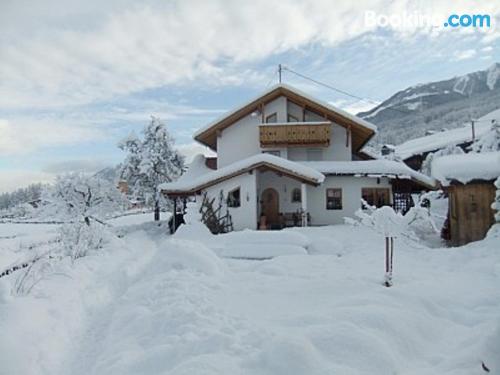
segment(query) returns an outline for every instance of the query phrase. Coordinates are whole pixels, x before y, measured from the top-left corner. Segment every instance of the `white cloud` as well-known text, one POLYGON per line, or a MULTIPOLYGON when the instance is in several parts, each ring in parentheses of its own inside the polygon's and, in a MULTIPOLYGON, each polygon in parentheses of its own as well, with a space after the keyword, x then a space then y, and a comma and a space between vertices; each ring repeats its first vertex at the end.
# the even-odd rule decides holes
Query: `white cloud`
MULTIPOLYGON (((367 9, 386 14, 417 11, 445 16, 451 12, 478 11, 498 14, 500 7, 489 1, 468 2, 464 0, 451 3, 445 1, 393 2, 379 0, 337 1, 333 7, 330 0, 287 0, 271 3, 267 0, 244 2, 217 0, 208 1, 134 2, 100 2, 89 0, 86 5, 53 1, 45 8, 38 6, 24 14, 24 7, 12 8, 0 21, 5 19, 6 31, 0 49, 0 107, 11 108, 43 106, 54 107, 70 104, 82 104, 161 86, 195 81, 202 84, 250 84, 269 80, 245 65, 281 52, 298 49, 313 42, 333 46, 372 30, 364 21, 364 13, 367 9), (33 19, 34 32, 27 30, 33 19), (73 4, 77 4, 75 12, 70 10, 73 4)), ((407 37, 419 32, 430 33, 425 28, 397 29, 395 31, 407 37)))
POLYGON ((100 130, 90 126, 78 125, 74 124, 68 125, 63 124, 56 121, 48 121, 44 119, 25 118, 21 118, 15 122, 5 119, 0 119, 0 155, 4 156, 11 155, 19 155, 26 154, 41 148, 54 146, 69 145, 104 138, 104 133, 100 130))
POLYGON ((457 61, 462 60, 469 59, 475 56, 476 56, 477 52, 475 49, 469 49, 461 51, 456 51, 453 56, 453 59, 457 61))

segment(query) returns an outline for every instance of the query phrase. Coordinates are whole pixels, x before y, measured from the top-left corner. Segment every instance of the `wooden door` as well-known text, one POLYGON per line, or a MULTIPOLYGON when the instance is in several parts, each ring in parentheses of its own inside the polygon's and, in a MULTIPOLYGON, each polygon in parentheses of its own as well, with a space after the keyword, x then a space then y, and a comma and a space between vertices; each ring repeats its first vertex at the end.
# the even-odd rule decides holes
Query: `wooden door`
POLYGON ((266 220, 268 224, 279 224, 279 194, 275 189, 271 188, 267 188, 262 192, 261 199, 261 213, 266 216, 266 220))

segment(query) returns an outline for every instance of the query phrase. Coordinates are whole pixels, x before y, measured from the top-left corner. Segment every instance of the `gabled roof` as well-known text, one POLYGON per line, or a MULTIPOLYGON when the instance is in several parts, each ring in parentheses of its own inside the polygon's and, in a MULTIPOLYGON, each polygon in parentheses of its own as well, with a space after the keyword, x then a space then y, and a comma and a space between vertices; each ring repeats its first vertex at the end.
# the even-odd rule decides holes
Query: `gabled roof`
POLYGON ((162 192, 169 195, 182 194, 192 194, 231 178, 256 169, 267 170, 272 170, 276 172, 312 185, 318 185, 322 183, 324 179, 324 175, 316 170, 292 161, 272 155, 263 153, 252 156, 216 170, 209 169, 205 164, 205 160, 203 155, 197 155, 191 164, 187 172, 175 182, 161 184, 158 188, 162 192))
POLYGON ((217 143, 217 132, 230 126, 240 119, 258 109, 260 105, 270 102, 281 96, 285 96, 289 100, 297 104, 305 106, 307 109, 324 116, 326 119, 346 128, 350 127, 352 132, 353 150, 357 151, 367 143, 376 132, 376 126, 345 111, 310 96, 291 86, 284 84, 278 84, 241 106, 227 113, 221 117, 197 131, 194 135, 194 139, 216 151, 217 143))
POLYGON ((376 160, 350 161, 327 161, 301 162, 301 164, 314 169, 325 175, 348 175, 364 177, 364 176, 373 177, 383 177, 403 179, 409 179, 423 186, 433 189, 437 187, 437 181, 433 178, 418 172, 410 168, 405 163, 384 159, 376 160))
POLYGON ((494 180, 500 176, 500 152, 471 153, 464 154, 443 156, 435 159, 432 163, 431 169, 433 177, 437 179, 445 186, 449 185, 452 181, 457 181, 465 184, 474 180, 490 181, 494 180))

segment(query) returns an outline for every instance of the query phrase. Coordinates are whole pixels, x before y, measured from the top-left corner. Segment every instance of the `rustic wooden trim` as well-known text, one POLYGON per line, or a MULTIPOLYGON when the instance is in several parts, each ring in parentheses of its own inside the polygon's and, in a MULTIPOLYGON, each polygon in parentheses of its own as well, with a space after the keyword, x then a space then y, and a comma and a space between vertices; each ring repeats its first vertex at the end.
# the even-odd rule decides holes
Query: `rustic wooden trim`
POLYGON ((315 124, 300 124, 293 123, 287 124, 261 125, 259 127, 260 147, 264 148, 290 146, 298 147, 316 145, 320 147, 326 147, 330 144, 331 134, 331 124, 328 122, 325 123, 315 124))
POLYGON ((360 150, 371 138, 375 134, 374 130, 367 128, 360 124, 345 116, 283 87, 279 87, 236 111, 222 120, 215 124, 209 129, 195 137, 196 140, 215 150, 217 149, 215 133, 215 129, 223 129, 230 126, 243 117, 249 114, 260 104, 266 104, 274 100, 280 96, 285 96, 287 99, 303 108, 307 107, 310 110, 318 114, 326 114, 328 120, 333 122, 340 126, 347 127, 350 123, 352 127, 352 145, 353 151, 360 150))

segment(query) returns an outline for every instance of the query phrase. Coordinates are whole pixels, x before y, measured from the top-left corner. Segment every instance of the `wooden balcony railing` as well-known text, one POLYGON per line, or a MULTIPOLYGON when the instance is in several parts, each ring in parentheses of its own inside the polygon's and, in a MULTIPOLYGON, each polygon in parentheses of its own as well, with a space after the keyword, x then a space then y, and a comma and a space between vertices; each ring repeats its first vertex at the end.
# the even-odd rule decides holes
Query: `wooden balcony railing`
POLYGON ((260 141, 261 147, 284 147, 282 146, 295 147, 306 146, 325 147, 329 146, 331 134, 331 122, 326 122, 316 123, 298 123, 272 124, 260 125, 260 141))

